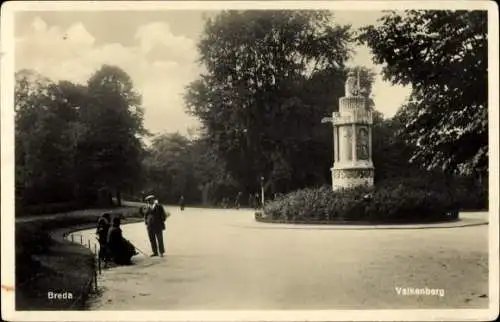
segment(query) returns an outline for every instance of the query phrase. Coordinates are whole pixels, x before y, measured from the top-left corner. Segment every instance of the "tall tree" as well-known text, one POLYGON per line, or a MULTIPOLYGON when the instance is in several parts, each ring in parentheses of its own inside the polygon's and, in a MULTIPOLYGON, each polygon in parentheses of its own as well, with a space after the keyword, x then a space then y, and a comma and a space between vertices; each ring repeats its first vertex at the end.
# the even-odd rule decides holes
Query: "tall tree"
POLYGON ((79 151, 82 164, 85 168, 85 176, 82 180, 87 179, 86 186, 92 186, 92 190, 107 189, 116 192, 118 201, 120 202, 120 192, 125 189, 132 190, 141 175, 141 169, 143 148, 140 137, 147 133, 143 126, 143 112, 140 95, 134 90, 132 81, 128 74, 119 68, 114 66, 105 65, 91 76, 88 82, 88 103, 80 112, 80 118, 83 125, 83 137, 79 145, 79 151))
POLYGON ((73 128, 71 123, 76 121, 74 101, 68 89, 74 85, 68 82, 56 84, 35 72, 27 70, 22 70, 16 73, 15 98, 16 185, 16 195, 26 204, 67 201, 74 198, 73 191, 74 155, 73 151, 74 141, 73 128))
POLYGON ((149 155, 145 160, 148 173, 149 183, 149 190, 154 190, 156 195, 166 202, 176 202, 180 196, 189 191, 189 183, 192 172, 191 167, 192 166, 187 158, 187 155, 190 144, 189 140, 177 132, 172 134, 164 134, 154 138, 151 146, 149 155))
POLYGON ((208 71, 189 86, 185 97, 189 112, 201 120, 211 144, 226 163, 229 171, 249 192, 258 189, 260 175, 265 176, 266 185, 274 185, 273 190, 282 192, 329 178, 328 168, 331 161, 331 144, 324 138, 331 138, 331 132, 318 124, 322 117, 331 113, 339 97, 343 95, 344 63, 349 55, 348 43, 350 39, 349 26, 333 26, 329 11, 230 11, 224 12, 207 21, 199 46, 200 60, 208 71), (319 97, 305 90, 314 88, 313 84, 323 89, 319 97))
POLYGON ((117 191, 134 186, 141 170, 142 146, 140 136, 146 133, 142 125, 143 112, 140 106, 140 98, 133 89, 130 78, 120 69, 109 66, 105 66, 88 81, 88 86, 78 85, 65 81, 55 83, 33 71, 23 70, 16 73, 15 101, 16 157, 16 198, 24 204, 46 203, 66 201, 78 199, 84 206, 97 201, 98 191, 103 188, 111 188, 117 191))
POLYGON ((83 134, 84 128, 80 118, 80 111, 85 108, 88 98, 87 91, 87 87, 79 84, 74 84, 67 81, 61 81, 56 85, 52 86, 53 92, 53 97, 57 102, 57 113, 60 115, 62 123, 57 127, 61 129, 65 129, 67 138, 65 146, 65 151, 61 158, 68 161, 71 173, 66 174, 66 177, 71 184, 71 189, 67 189, 73 191, 73 197, 80 200, 82 188, 85 188, 79 179, 86 176, 84 169, 80 167, 81 163, 79 159, 79 144, 83 134))
POLYGON ((193 141, 190 147, 190 157, 193 163, 194 175, 197 181, 201 204, 216 204, 225 197, 232 197, 242 190, 240 185, 234 179, 228 171, 225 161, 219 157, 207 137, 202 137, 193 141))
POLYGON ((451 172, 468 173, 475 172, 484 173, 488 168, 488 110, 487 29, 488 24, 486 11, 410 10, 402 12, 390 12, 380 19, 380 25, 364 27, 358 39, 372 48, 375 63, 384 64, 383 73, 385 78, 396 84, 411 84, 413 90, 410 102, 402 108, 400 118, 406 122, 401 134, 409 144, 415 146, 412 160, 430 169, 438 168, 451 172))
POLYGON ((373 150, 373 161, 375 169, 375 181, 379 183, 388 179, 420 176, 422 172, 418 166, 409 162, 414 151, 414 147, 408 144, 399 134, 405 125, 398 115, 391 118, 384 118, 380 112, 375 111, 374 115, 373 132, 373 140, 372 144, 373 150))

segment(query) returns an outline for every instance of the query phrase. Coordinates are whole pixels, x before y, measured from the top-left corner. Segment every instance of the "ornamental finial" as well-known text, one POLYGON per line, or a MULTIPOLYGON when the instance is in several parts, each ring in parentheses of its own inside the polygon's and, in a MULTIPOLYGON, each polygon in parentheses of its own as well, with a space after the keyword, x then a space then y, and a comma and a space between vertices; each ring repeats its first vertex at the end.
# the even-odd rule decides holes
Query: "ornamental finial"
POLYGON ((357 96, 357 89, 355 72, 351 70, 348 74, 348 75, 345 86, 345 92, 346 97, 350 97, 357 96))

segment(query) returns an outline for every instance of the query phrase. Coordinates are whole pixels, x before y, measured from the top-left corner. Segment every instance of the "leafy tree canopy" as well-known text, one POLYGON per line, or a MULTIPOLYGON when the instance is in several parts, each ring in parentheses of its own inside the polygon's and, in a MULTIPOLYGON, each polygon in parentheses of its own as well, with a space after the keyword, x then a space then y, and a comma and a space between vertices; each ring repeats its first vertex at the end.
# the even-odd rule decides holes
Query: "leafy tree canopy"
POLYGON ((23 203, 55 202, 71 198, 73 189, 72 182, 74 178, 73 163, 76 140, 72 126, 76 119, 75 98, 69 95, 79 87, 68 82, 57 84, 37 73, 30 70, 21 70, 15 74, 15 128, 16 188, 17 197, 23 196, 23 203))
POLYGON ((134 90, 132 81, 128 74, 119 68, 114 66, 104 65, 88 79, 88 103, 81 112, 81 119, 85 126, 87 131, 82 143, 89 163, 94 165, 90 170, 94 175, 94 181, 100 182, 101 186, 116 189, 131 188, 140 176, 142 152, 142 143, 139 137, 147 133, 143 126, 143 112, 140 95, 134 90))
POLYGON ((185 98, 189 112, 201 120, 211 144, 226 162, 229 172, 250 190, 258 189, 260 176, 264 175, 267 184, 274 183, 276 191, 286 191, 298 186, 315 183, 329 177, 328 169, 331 164, 331 145, 325 138, 331 138, 331 129, 319 125, 321 118, 332 112, 343 92, 345 72, 344 64, 350 53, 348 45, 351 38, 349 26, 334 26, 330 12, 322 11, 227 11, 208 21, 199 44, 200 61, 208 71, 189 86, 185 98))
POLYGON ((85 203, 95 203, 97 191, 102 188, 114 189, 118 192, 122 189, 132 187, 141 174, 142 144, 139 136, 147 134, 142 125, 143 113, 140 103, 140 97, 134 90, 129 76, 119 68, 111 66, 104 66, 89 79, 87 86, 74 84, 67 81, 54 82, 33 71, 23 70, 16 73, 15 99, 16 163, 16 194, 26 204, 56 202, 78 199, 85 203))
POLYGON ((380 24, 363 27, 358 39, 361 43, 365 43, 372 49, 375 63, 384 64, 383 73, 385 78, 396 84, 411 85, 413 90, 410 101, 400 111, 398 117, 406 122, 401 133, 408 143, 416 147, 411 160, 431 169, 439 168, 450 172, 469 173, 476 171, 482 172, 488 170, 488 155, 487 84, 488 71, 487 66, 487 13, 483 11, 445 11, 411 10, 402 12, 389 12, 379 20, 380 24))
POLYGON ((222 196, 236 194, 237 187, 231 177, 225 170, 224 162, 217 157, 206 140, 202 138, 191 140, 178 133, 164 133, 153 140, 152 145, 148 150, 148 154, 144 161, 147 178, 146 189, 157 195, 165 202, 177 203, 180 196, 184 196, 186 203, 197 203, 212 204, 220 200, 222 196))

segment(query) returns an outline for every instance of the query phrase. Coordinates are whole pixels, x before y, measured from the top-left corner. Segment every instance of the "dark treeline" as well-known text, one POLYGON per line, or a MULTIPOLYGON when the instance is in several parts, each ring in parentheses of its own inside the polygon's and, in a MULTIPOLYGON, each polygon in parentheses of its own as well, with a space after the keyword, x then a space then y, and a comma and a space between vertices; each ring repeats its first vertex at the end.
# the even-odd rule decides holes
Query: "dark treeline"
POLYGON ((120 199, 120 193, 133 191, 140 182, 142 171, 142 161, 144 150, 140 136, 146 134, 143 124, 143 111, 140 105, 141 98, 134 90, 130 77, 118 67, 104 66, 90 77, 86 85, 75 84, 65 81, 55 83, 34 71, 23 70, 16 73, 15 101, 16 209, 22 212, 25 206, 59 204, 61 208, 38 209, 35 213, 84 206, 110 205, 112 196, 120 199))
POLYGON ((16 79, 16 197, 23 204, 77 201, 88 206, 124 193, 127 198, 153 192, 165 202, 176 203, 182 194, 188 204, 218 204, 226 197, 231 205, 236 195, 242 193, 241 204, 247 203, 249 194, 259 193, 262 183, 268 196, 331 183, 332 131, 330 124, 321 124, 321 119, 338 109, 338 99, 344 95, 344 81, 350 69, 346 64, 356 43, 365 43, 372 49, 375 62, 383 64, 383 76, 394 84, 412 85, 411 98, 392 119, 384 119, 370 98, 374 72, 364 67, 356 67, 370 107, 374 108, 373 157, 377 184, 394 179, 410 178, 454 185, 463 184, 467 192, 487 191, 488 168, 486 58, 486 17, 484 12, 468 11, 409 11, 404 14, 388 12, 377 26, 368 26, 357 31, 335 23, 335 17, 325 11, 267 11, 226 11, 207 21, 198 46, 200 61, 206 71, 185 89, 186 111, 200 120, 201 127, 195 138, 167 132, 154 138, 152 144, 147 148, 142 145, 141 136, 148 135, 142 125, 143 112, 129 77, 118 68, 105 66, 91 77, 85 86, 65 82, 53 83, 29 71, 18 72, 16 79), (435 46, 435 39, 439 39, 441 46, 435 46))
POLYGON ((229 197, 237 194, 239 186, 226 170, 224 161, 217 156, 208 140, 203 137, 191 139, 178 133, 158 135, 148 150, 144 162, 145 176, 147 180, 144 187, 143 194, 154 193, 165 202, 173 204, 178 203, 180 197, 184 196, 186 204, 197 204, 212 205, 216 204, 225 197, 229 197))

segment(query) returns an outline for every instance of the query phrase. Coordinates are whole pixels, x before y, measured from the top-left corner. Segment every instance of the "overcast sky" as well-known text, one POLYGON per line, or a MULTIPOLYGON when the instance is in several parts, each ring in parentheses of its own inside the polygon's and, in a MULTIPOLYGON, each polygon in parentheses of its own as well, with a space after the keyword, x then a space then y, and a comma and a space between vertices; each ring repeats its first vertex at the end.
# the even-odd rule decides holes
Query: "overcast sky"
MULTIPOLYGON (((185 134, 188 128, 198 126, 197 120, 185 113, 182 97, 186 85, 197 78, 201 70, 196 62, 197 56, 196 43, 203 29, 204 17, 216 12, 191 11, 77 12, 24 12, 16 14, 15 25, 16 48, 15 63, 16 70, 27 68, 33 69, 54 80, 66 80, 83 83, 103 64, 110 64, 119 66, 131 76, 135 87, 142 93, 145 112, 145 126, 154 133, 178 131, 185 134)), ((373 92, 376 108, 386 116, 392 117, 409 93, 409 89, 383 82, 379 73, 374 83, 373 92)), ((383 14, 379 11, 336 11, 334 20, 340 24, 350 24, 355 28, 368 24, 373 24, 383 14)), ((380 73, 380 66, 376 66, 372 63, 370 51, 365 47, 356 47, 356 52, 349 64, 367 66, 380 73)))

